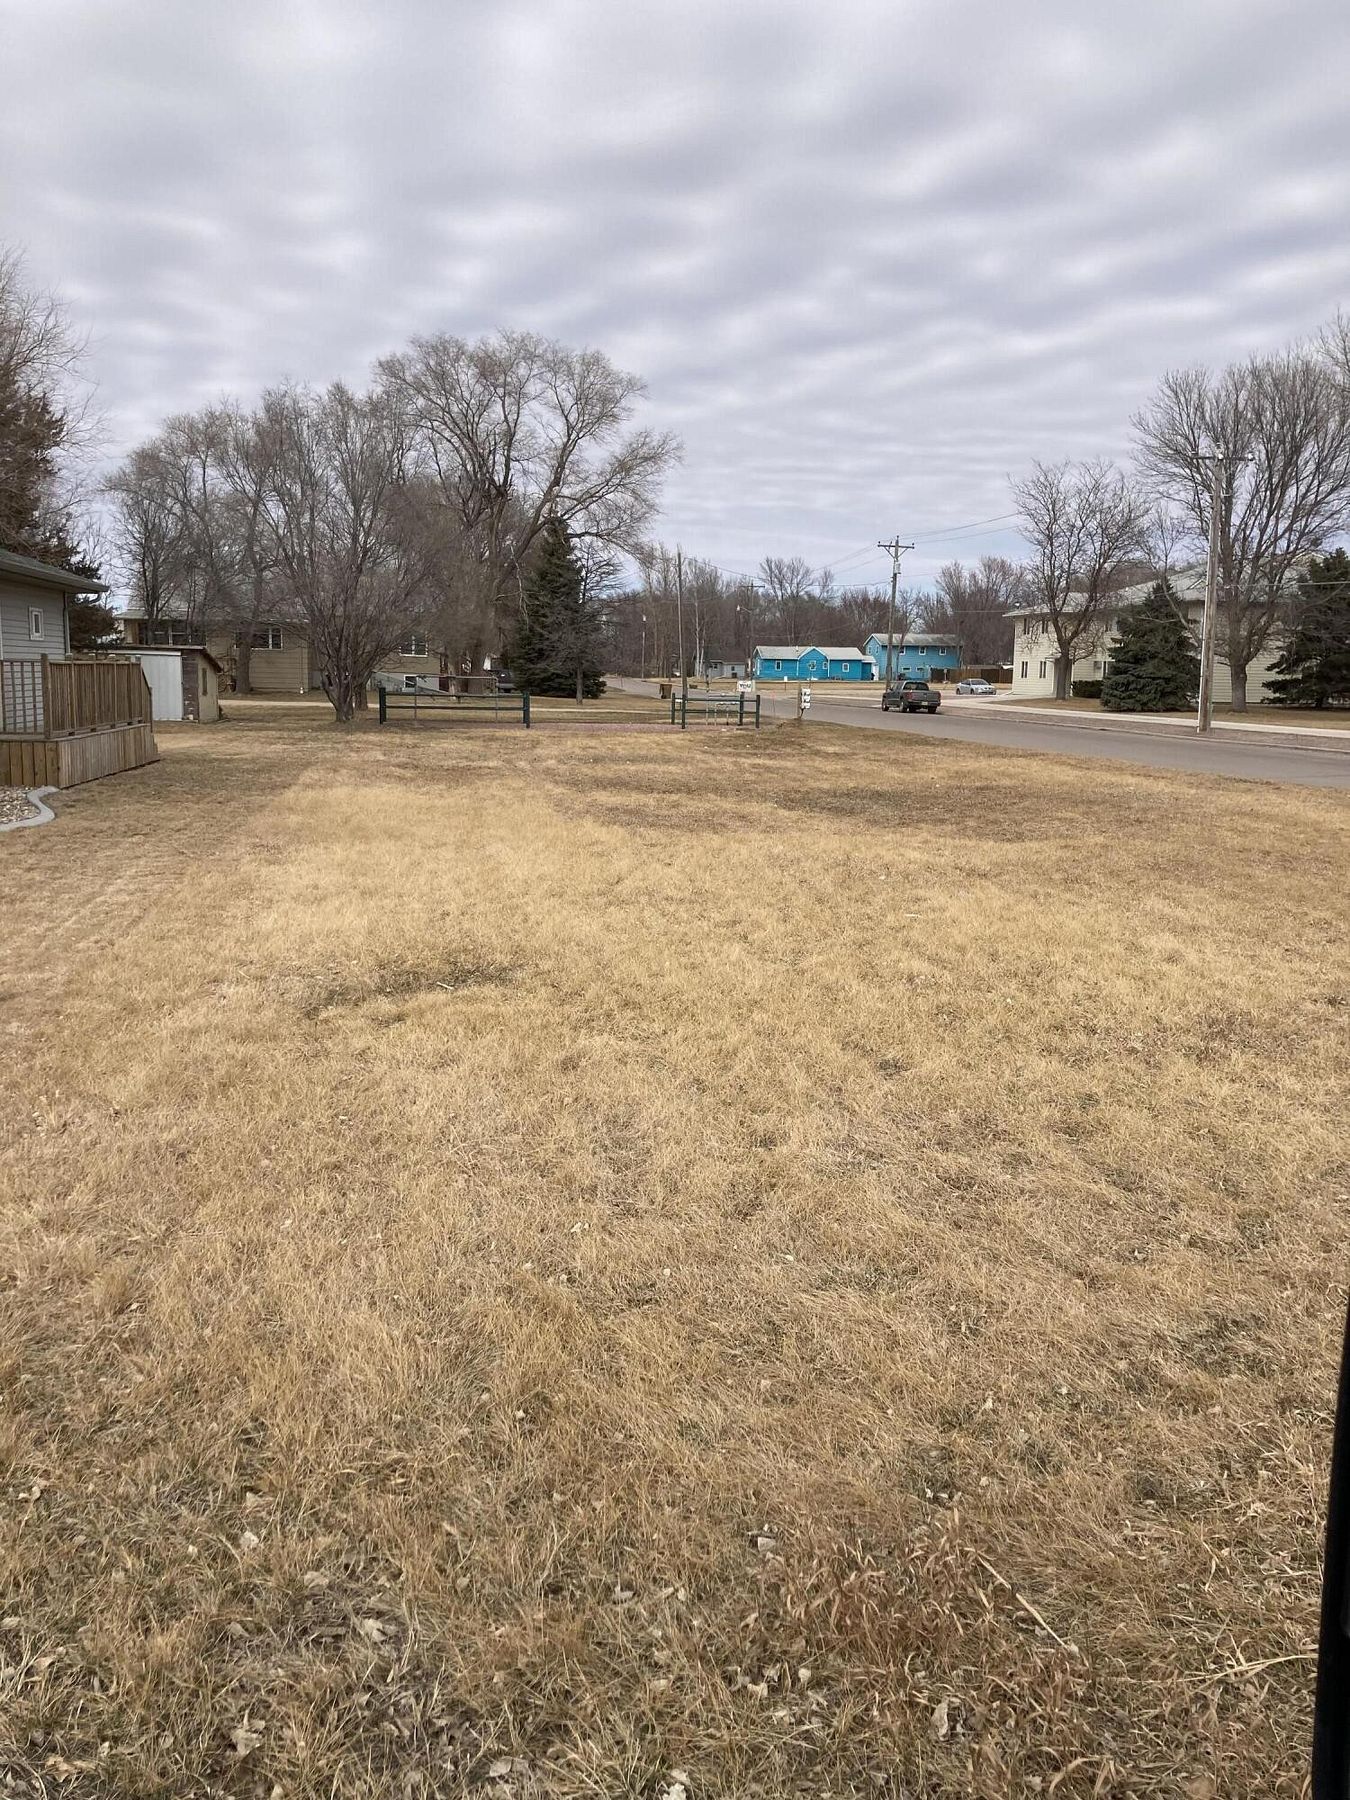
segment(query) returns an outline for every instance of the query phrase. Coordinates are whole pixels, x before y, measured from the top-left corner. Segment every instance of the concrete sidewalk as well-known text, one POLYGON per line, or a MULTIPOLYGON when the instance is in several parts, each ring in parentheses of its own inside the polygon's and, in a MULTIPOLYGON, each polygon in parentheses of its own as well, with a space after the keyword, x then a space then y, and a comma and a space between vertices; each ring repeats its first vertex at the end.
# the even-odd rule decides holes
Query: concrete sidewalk
MULTIPOLYGON (((1187 713, 1106 713, 1095 707, 1047 706, 1030 706, 1021 700, 1007 700, 986 700, 985 705, 1038 718, 1052 718, 1065 725, 1091 725, 1113 729, 1122 724, 1128 732, 1131 726, 1154 731, 1162 727, 1195 733, 1195 718, 1187 713)), ((1217 718, 1213 724, 1214 731, 1252 731, 1281 744, 1290 738, 1314 738, 1320 747, 1334 751, 1350 751, 1350 728, 1333 725, 1287 725, 1269 720, 1241 720, 1237 718, 1217 718)), ((947 706, 947 697, 943 696, 943 706, 947 706)))
MULTIPOLYGON (((1004 702, 987 702, 1004 716, 1023 716, 1052 721, 1072 729, 1124 730, 1135 729, 1194 737, 1199 736, 1192 716, 1175 714, 1127 714, 1004 702)), ((1223 719, 1213 722, 1212 735, 1248 736, 1251 741, 1350 754, 1350 729, 1223 719)))

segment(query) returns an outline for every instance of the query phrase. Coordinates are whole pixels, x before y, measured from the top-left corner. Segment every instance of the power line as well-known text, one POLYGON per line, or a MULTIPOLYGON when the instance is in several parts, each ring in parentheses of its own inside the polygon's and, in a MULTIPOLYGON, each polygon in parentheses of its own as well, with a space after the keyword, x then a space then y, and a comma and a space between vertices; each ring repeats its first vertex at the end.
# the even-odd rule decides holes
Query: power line
POLYGON ((961 525, 935 528, 931 531, 920 531, 919 542, 929 541, 939 538, 956 535, 985 526, 1000 524, 1019 518, 1020 514, 1013 512, 1003 515, 999 515, 961 525))

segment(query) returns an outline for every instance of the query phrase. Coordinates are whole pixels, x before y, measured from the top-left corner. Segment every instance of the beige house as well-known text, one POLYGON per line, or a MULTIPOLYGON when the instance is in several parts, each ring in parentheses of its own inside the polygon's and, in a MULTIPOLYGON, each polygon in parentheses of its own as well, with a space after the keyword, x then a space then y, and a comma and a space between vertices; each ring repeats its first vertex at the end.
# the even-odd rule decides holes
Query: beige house
MULTIPOLYGON (((253 627, 249 657, 249 691, 261 694, 302 694, 322 687, 321 672, 304 626, 293 621, 278 620, 253 627)), ((186 618, 174 617, 148 622, 143 611, 132 605, 119 616, 123 638, 127 644, 190 648, 202 642, 200 631, 186 618)), ((381 669, 392 674, 413 674, 434 679, 449 674, 453 666, 447 654, 432 648, 425 634, 411 634, 396 654, 384 659, 381 669)), ((219 663, 221 691, 233 690, 240 651, 240 632, 207 631, 204 646, 219 663)))
MULTIPOLYGON (((1059 651, 1047 611, 1032 605, 1008 613, 1014 624, 1012 696, 1019 698, 1054 698, 1059 651)), ((1070 681, 1101 681, 1107 670, 1112 651, 1120 641, 1121 616, 1131 607, 1140 604, 1154 584, 1153 579, 1121 590, 1094 630, 1078 640, 1070 681)), ((1170 584, 1184 612, 1198 653, 1202 627, 1205 573, 1203 566, 1170 574, 1170 584)), ((1254 705, 1267 697, 1262 686, 1279 654, 1280 644, 1271 642, 1264 655, 1248 665, 1247 700, 1254 705)), ((1232 699, 1231 674, 1220 636, 1215 646, 1214 701, 1222 706, 1232 699)))
MULTIPOLYGON (((252 692, 302 694, 321 685, 305 628, 287 620, 259 625, 252 630, 248 681, 252 692)), ((203 643, 202 634, 188 618, 175 616, 147 622, 143 611, 132 605, 119 616, 123 639, 129 646, 192 647, 203 643)), ((239 649, 239 633, 207 631, 203 644, 219 665, 221 687, 227 691, 233 688, 239 649)))

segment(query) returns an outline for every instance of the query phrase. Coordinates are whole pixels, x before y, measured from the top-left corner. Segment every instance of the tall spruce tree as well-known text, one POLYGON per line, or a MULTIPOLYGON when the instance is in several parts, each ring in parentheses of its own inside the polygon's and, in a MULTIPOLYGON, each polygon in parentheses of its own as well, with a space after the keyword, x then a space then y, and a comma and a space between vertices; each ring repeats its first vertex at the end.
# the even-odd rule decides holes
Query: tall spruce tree
POLYGON ((1299 579, 1299 599, 1294 624, 1281 656, 1272 666, 1272 678, 1266 681, 1273 704, 1319 708, 1338 703, 1350 703, 1350 556, 1340 548, 1321 558, 1312 557, 1299 579))
POLYGON ((1120 645, 1110 653, 1110 670, 1102 683, 1102 706, 1108 710, 1126 712, 1158 712, 1183 710, 1193 702, 1198 691, 1200 667, 1192 639, 1166 577, 1154 584, 1143 602, 1122 616, 1120 645))
POLYGON ((549 520, 525 586, 523 614, 511 654, 512 677, 518 690, 533 694, 597 698, 605 691, 600 657, 601 621, 596 603, 587 593, 582 569, 574 553, 565 523, 555 518, 549 520))

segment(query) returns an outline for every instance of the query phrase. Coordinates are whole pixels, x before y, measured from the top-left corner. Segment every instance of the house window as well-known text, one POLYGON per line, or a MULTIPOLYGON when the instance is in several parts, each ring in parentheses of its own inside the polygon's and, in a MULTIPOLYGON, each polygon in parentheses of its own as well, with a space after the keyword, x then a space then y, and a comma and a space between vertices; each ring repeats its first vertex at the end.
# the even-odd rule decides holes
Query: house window
POLYGON ((1093 669, 1094 675, 1101 672, 1102 668, 1102 663, 1100 659, 1095 659, 1093 663, 1093 669))
POLYGON ((1029 665, 1026 661, 1022 661, 1020 665, 1020 679, 1026 679, 1028 675, 1028 669, 1029 665))
POLYGON ((1047 662, 1042 660, 1039 665, 1039 679, 1045 679, 1047 674, 1047 662))
POLYGON ((415 657, 425 657, 427 653, 427 640, 425 636, 413 633, 400 646, 399 654, 415 657))
POLYGON ((208 692, 208 679, 206 666, 203 663, 200 670, 200 689, 202 697, 206 697, 208 692))
MULTIPOLYGON (((255 627, 249 635, 250 647, 256 650, 280 650, 284 647, 282 627, 278 626, 255 627)), ((238 640, 242 644, 242 633, 238 640)))
POLYGON ((1022 636, 1028 636, 1032 635, 1033 629, 1033 619, 1029 616, 1025 616, 1022 621, 1022 636))
POLYGON ((41 608, 29 608, 29 623, 30 639, 39 640, 43 635, 43 612, 41 608))
POLYGON ((187 621, 145 623, 142 629, 142 640, 145 644, 155 646, 184 646, 193 644, 196 640, 192 629, 187 621))
POLYGON ((781 671, 782 667, 782 663, 781 659, 776 659, 774 665, 776 671, 781 671))
POLYGON ((842 665, 842 669, 846 673, 851 670, 851 662, 845 661, 842 665))

